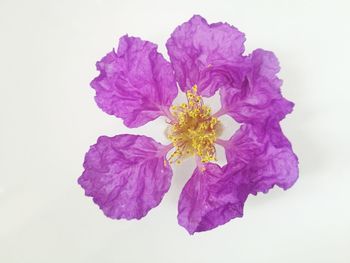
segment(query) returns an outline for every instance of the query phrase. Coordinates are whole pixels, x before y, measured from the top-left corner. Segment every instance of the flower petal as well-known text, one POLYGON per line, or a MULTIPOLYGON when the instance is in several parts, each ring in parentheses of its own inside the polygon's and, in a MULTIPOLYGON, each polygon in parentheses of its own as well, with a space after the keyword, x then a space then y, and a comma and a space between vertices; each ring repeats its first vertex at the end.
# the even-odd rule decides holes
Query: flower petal
MULTIPOLYGON (((222 112, 227 114, 234 118, 237 122, 244 123, 262 123, 270 116, 274 115, 279 120, 283 119, 286 115, 292 111, 294 104, 285 99, 282 95, 280 89, 282 82, 276 75, 280 69, 278 61, 274 54, 271 52, 258 49, 253 52, 250 56, 246 58, 250 68, 245 77, 241 79, 240 85, 233 85, 228 88, 224 88, 220 90, 222 108, 222 112)), ((237 75, 236 71, 231 73, 232 74, 237 75)))
POLYGON ((208 24, 206 20, 200 16, 195 15, 187 22, 176 28, 169 39, 166 44, 168 51, 175 73, 176 78, 182 90, 186 91, 196 84, 198 85, 198 92, 203 96, 212 96, 218 88, 221 82, 225 81, 225 77, 221 75, 222 81, 218 81, 218 72, 221 70, 216 68, 222 65, 236 62, 242 60, 241 54, 244 52, 244 43, 245 39, 244 34, 239 31, 235 28, 226 23, 220 23, 208 24), (211 84, 209 76, 213 70, 216 76, 215 80, 211 84))
POLYGON ((169 188, 172 175, 172 171, 170 165, 166 162, 164 147, 151 138, 145 136, 127 135, 118 135, 114 137, 101 136, 95 145, 91 146, 85 157, 84 166, 85 170, 77 182, 85 189, 85 194, 92 197, 95 203, 102 209, 106 216, 115 219, 119 219, 123 218, 127 219, 140 218, 146 215, 148 211, 158 205, 169 188))
POLYGON ((223 224, 236 217, 241 217, 243 214, 243 206, 248 194, 248 186, 241 183, 243 178, 239 170, 235 171, 231 170, 227 172, 219 166, 208 162, 205 166, 205 171, 201 171, 197 168, 185 186, 180 197, 178 209, 179 210, 178 219, 179 224, 186 228, 189 233, 199 232, 209 230, 223 224))
POLYGON ((265 193, 276 184, 285 190, 291 187, 296 181, 298 177, 298 161, 297 157, 293 152, 291 145, 287 138, 283 134, 278 122, 274 121, 266 126, 255 126, 248 124, 242 125, 240 129, 234 134, 225 146, 226 156, 228 163, 239 164, 246 165, 243 174, 248 178, 251 189, 249 193, 256 194, 259 192, 265 193))
POLYGON ((177 89, 173 71, 171 64, 165 60, 161 54, 157 52, 157 45, 134 37, 123 36, 120 40, 117 52, 113 51, 107 54, 101 61, 97 63, 97 68, 101 74, 91 82, 91 86, 96 90, 96 95, 95 99, 99 107, 107 113, 123 119, 126 126, 131 127, 139 127, 163 114, 163 108, 169 108, 177 94, 177 89))

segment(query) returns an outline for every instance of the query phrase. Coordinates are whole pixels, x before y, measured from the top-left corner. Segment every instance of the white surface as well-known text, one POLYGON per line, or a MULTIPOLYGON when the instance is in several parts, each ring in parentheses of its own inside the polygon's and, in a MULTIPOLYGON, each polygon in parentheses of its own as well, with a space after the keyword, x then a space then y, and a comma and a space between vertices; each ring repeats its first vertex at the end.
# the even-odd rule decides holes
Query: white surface
POLYGON ((202 262, 294 262, 350 262, 350 217, 349 206, 350 196, 349 89, 350 6, 348 1, 221 1, 95 1, 8 1, 0 0, 0 70, 1 74, 0 115, 0 262, 51 262, 202 262), (94 63, 112 48, 120 36, 127 33, 158 43, 161 51, 165 52, 164 43, 177 25, 188 20, 195 13, 203 15, 209 22, 226 21, 247 34, 247 52, 259 47, 275 51, 280 60, 282 68, 280 76, 284 81, 283 94, 296 103, 295 111, 283 121, 284 132, 289 137, 300 160, 300 179, 293 188, 285 192, 279 189, 272 190, 269 194, 250 197, 246 203, 245 216, 212 231, 191 236, 177 224, 177 200, 182 187, 190 175, 188 166, 176 167, 171 189, 159 207, 153 210, 141 221, 114 221, 106 218, 75 182, 81 173, 84 154, 100 135, 112 135, 129 132, 151 135, 164 142, 161 126, 165 128, 162 118, 132 132, 124 127, 121 121, 102 112, 93 101, 94 92, 88 84, 96 74, 94 63))

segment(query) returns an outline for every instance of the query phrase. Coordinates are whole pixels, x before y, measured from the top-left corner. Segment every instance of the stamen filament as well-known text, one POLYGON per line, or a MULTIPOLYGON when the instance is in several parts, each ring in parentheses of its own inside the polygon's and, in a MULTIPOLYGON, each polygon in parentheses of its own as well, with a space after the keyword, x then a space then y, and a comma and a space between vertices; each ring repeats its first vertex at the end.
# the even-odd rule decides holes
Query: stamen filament
POLYGON ((176 118, 174 116, 170 111, 168 108, 165 107, 161 109, 161 111, 162 115, 168 118, 170 122, 171 123, 172 123, 176 122, 176 118))

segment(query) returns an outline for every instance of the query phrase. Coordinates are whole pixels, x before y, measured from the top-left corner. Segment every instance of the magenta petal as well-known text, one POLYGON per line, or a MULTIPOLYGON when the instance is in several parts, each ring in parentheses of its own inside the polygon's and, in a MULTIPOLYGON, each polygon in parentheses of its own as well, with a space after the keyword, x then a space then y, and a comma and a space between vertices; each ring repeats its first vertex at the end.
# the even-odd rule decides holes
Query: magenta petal
POLYGON ((225 82, 225 76, 221 76, 221 81, 216 80, 220 69, 215 68, 224 64, 228 64, 243 60, 241 55, 244 51, 244 43, 245 39, 244 34, 239 31, 235 28, 225 23, 220 23, 208 24, 206 20, 200 16, 197 15, 192 17, 189 21, 177 27, 169 39, 166 44, 171 62, 175 71, 176 78, 182 90, 185 91, 189 89, 195 84, 197 84, 199 93, 203 96, 210 96, 214 94, 222 82, 225 82), (213 83, 210 83, 209 75, 216 75, 213 83))
POLYGON ((97 63, 97 68, 101 74, 91 82, 91 86, 95 89, 96 93, 95 99, 99 107, 107 113, 123 119, 126 126, 131 127, 139 127, 163 114, 163 108, 169 108, 173 100, 177 95, 177 89, 173 71, 171 64, 165 60, 161 54, 157 52, 157 45, 134 37, 123 36, 120 40, 117 52, 113 51, 107 54, 101 61, 97 63))
POLYGON ((250 185, 250 193, 255 194, 261 192, 265 193, 276 184, 285 190, 291 187, 296 181, 298 177, 298 160, 292 149, 291 145, 287 138, 284 136, 278 123, 274 122, 265 126, 254 126, 249 124, 243 125, 231 138, 225 146, 227 161, 234 164, 243 164, 245 167, 243 172, 247 179, 250 185))
POLYGON ((235 171, 231 170, 227 172, 222 168, 215 164, 209 163, 205 165, 205 171, 200 171, 197 167, 192 176, 186 184, 181 194, 178 207, 178 220, 179 224, 186 228, 189 233, 199 232, 209 230, 223 224, 236 217, 241 217, 243 214, 243 206, 248 194, 246 185, 242 184, 243 178, 239 171, 235 171))
POLYGON ((85 189, 85 194, 92 197, 95 203, 102 209, 106 216, 115 219, 119 219, 123 218, 128 219, 139 219, 146 215, 148 211, 158 205, 169 188, 172 176, 172 172, 171 168, 167 162, 165 156, 164 146, 158 143, 151 138, 145 136, 127 135, 118 135, 114 137, 101 136, 95 145, 91 146, 85 157, 84 166, 85 170, 77 182, 85 189))
MULTIPOLYGON (((246 64, 249 64, 249 70, 245 69, 246 73, 245 77, 241 79, 241 83, 233 85, 229 88, 220 89, 222 107, 222 111, 234 118, 237 122, 244 123, 263 123, 268 117, 273 115, 275 119, 281 120, 289 113, 292 111, 294 104, 285 99, 282 95, 280 89, 282 82, 276 75, 279 71, 279 63, 275 55, 271 52, 258 49, 253 52, 250 56, 246 58, 246 64)), ((233 71, 231 74, 237 75, 237 72, 233 71)))

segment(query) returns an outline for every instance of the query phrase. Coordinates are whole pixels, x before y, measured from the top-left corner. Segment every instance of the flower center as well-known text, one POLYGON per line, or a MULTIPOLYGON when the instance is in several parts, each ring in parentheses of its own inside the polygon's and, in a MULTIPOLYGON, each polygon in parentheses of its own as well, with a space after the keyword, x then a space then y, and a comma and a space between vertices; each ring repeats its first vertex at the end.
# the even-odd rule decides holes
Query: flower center
POLYGON ((222 130, 222 126, 216 117, 211 116, 211 108, 203 104, 203 100, 197 93, 197 86, 193 85, 192 90, 186 91, 187 102, 177 106, 172 106, 171 112, 175 119, 167 131, 167 136, 175 148, 175 150, 171 155, 169 159, 170 163, 174 162, 179 163, 184 159, 191 156, 198 156, 202 162, 216 161, 216 152, 214 144, 217 138, 220 134, 222 130))

